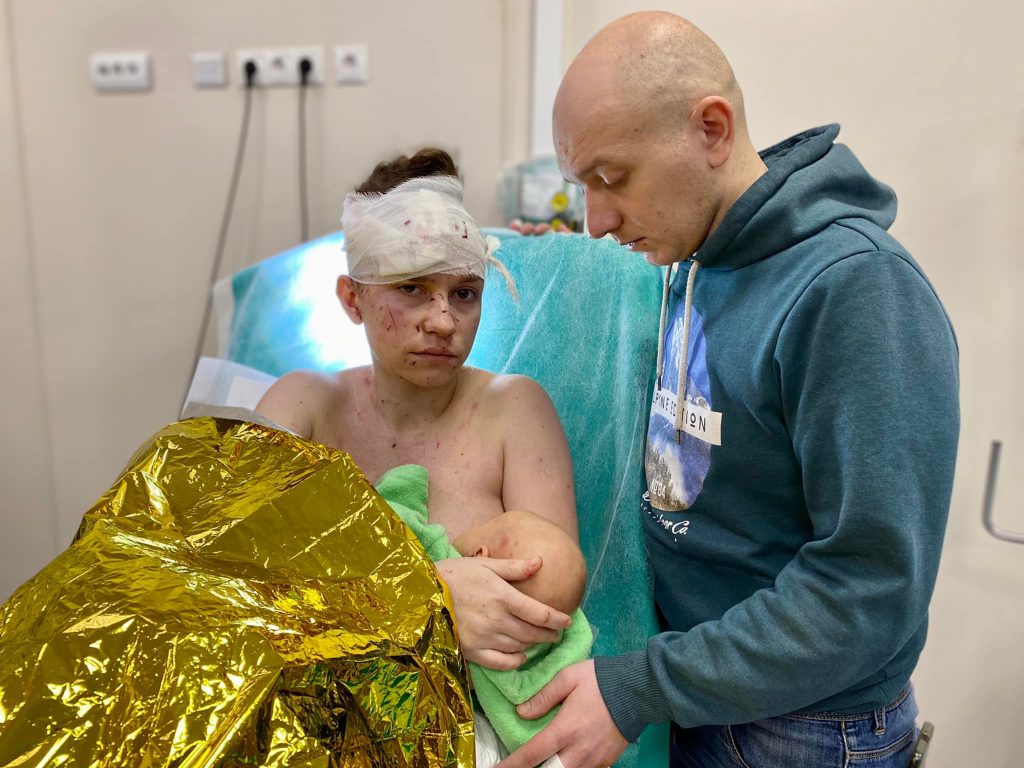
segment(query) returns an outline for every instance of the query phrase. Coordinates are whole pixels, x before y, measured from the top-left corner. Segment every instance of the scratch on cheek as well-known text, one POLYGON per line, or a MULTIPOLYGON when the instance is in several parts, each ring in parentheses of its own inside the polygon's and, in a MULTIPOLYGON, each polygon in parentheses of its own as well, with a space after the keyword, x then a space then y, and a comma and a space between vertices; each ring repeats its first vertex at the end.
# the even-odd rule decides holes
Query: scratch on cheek
POLYGON ((386 330, 391 330, 397 326, 391 307, 387 307, 387 312, 391 321, 391 327, 386 330))

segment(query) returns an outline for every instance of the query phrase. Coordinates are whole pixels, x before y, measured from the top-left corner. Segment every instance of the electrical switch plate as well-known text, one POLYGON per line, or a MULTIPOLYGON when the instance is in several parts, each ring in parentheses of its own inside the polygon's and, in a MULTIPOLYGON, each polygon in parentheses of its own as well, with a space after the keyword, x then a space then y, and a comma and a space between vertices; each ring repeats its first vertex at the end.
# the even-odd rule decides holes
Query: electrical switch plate
POLYGON ((368 50, 366 45, 359 44, 353 45, 336 45, 334 49, 335 61, 336 82, 340 84, 368 84, 368 50))
POLYGON ((226 57, 223 52, 194 52, 191 56, 193 82, 195 86, 201 88, 222 87, 227 85, 227 74, 226 57))
POLYGON ((89 69, 91 82, 97 91, 108 92, 135 92, 149 90, 152 86, 152 78, 149 54, 144 51, 123 51, 119 52, 96 52, 89 57, 89 69))
POLYGON ((299 64, 303 58, 308 59, 312 65, 306 84, 317 85, 324 83, 324 59, 323 48, 318 46, 258 49, 244 49, 236 52, 236 71, 239 77, 239 83, 244 87, 246 83, 245 66, 249 60, 256 64, 255 86, 260 87, 300 86, 299 64))

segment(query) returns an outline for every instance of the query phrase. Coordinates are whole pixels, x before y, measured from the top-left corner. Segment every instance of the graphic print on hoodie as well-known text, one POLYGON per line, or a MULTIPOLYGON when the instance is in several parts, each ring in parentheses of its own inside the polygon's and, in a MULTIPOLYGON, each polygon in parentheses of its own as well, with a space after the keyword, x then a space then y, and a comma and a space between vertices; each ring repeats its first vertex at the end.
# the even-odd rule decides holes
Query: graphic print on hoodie
MULTIPOLYGON (((664 512, 680 512, 689 509, 699 496, 710 467, 711 444, 686 430, 677 433, 676 412, 678 397, 680 356, 682 352, 685 321, 685 305, 681 301, 664 338, 664 362, 660 388, 656 386, 650 415, 645 463, 648 491, 645 500, 652 506, 651 512, 664 529, 683 534, 689 522, 658 514, 664 512)), ((690 417, 697 419, 712 409, 710 384, 706 360, 706 343, 701 315, 691 308, 686 374, 684 423, 690 417)))

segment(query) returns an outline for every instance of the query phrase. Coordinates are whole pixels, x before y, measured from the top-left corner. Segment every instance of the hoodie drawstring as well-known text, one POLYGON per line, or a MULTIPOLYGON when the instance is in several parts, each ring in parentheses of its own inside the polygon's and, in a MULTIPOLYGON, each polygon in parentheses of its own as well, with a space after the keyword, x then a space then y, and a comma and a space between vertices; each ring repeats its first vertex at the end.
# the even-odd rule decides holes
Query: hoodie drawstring
MULTIPOLYGON (((684 321, 680 354, 674 425, 676 432, 676 443, 680 445, 686 399, 686 387, 688 371, 688 361, 693 289, 696 273, 701 266, 699 262, 691 258, 691 266, 687 277, 684 308, 684 321)), ((657 361, 657 387, 660 391, 662 385, 664 360, 665 328, 667 320, 668 299, 670 290, 672 270, 671 264, 667 269, 663 293, 659 331, 659 341, 657 361)))
POLYGON ((657 373, 656 386, 659 391, 662 387, 662 381, 664 360, 665 332, 667 317, 668 301, 673 273, 673 265, 671 264, 666 268, 660 315, 656 369, 657 373))

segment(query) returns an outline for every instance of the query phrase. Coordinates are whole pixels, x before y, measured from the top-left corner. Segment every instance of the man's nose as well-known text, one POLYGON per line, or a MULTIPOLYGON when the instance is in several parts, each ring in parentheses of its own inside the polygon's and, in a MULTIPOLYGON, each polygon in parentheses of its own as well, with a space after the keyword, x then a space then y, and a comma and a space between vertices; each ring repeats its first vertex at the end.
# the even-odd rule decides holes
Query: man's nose
POLYGON ((598 239, 619 228, 622 223, 622 219, 617 210, 610 202, 605 195, 599 192, 589 192, 586 196, 585 221, 587 232, 593 238, 598 239))
POLYGON ((438 293, 431 297, 428 308, 424 328, 427 332, 443 336, 449 336, 453 334, 455 329, 455 322, 451 315, 451 309, 446 294, 438 293))

